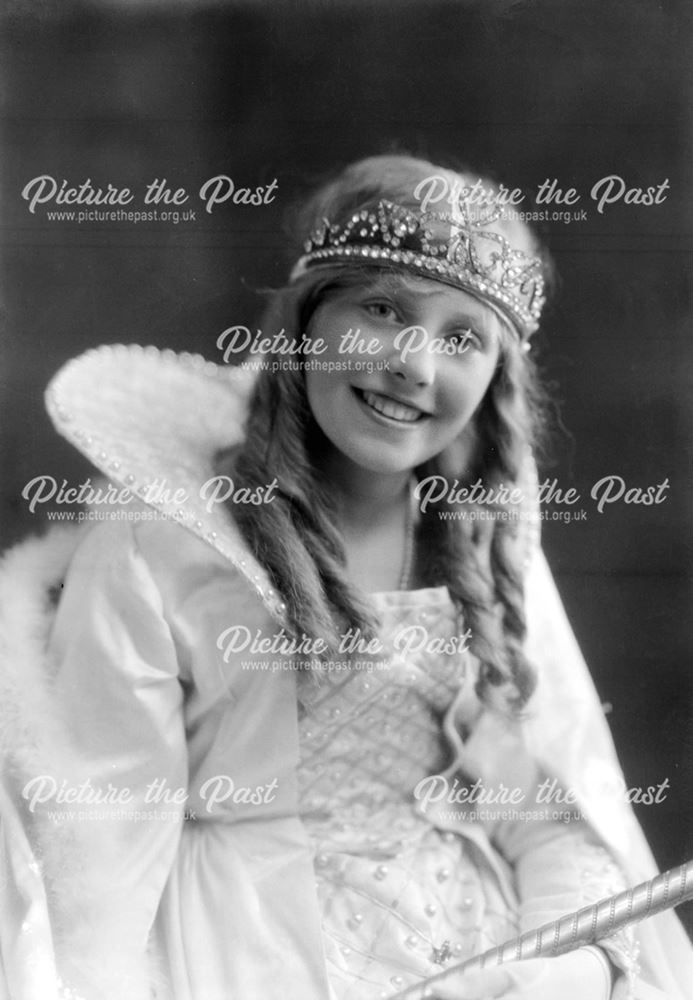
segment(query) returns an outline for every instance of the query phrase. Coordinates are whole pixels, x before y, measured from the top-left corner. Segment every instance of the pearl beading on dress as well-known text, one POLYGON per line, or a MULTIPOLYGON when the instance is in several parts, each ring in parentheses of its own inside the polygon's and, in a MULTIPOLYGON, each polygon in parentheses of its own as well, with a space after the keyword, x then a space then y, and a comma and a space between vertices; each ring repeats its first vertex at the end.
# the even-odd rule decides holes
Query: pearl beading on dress
POLYGON ((425 625, 431 637, 451 636, 462 628, 446 588, 372 596, 382 625, 380 635, 385 648, 384 666, 364 676, 360 671, 326 673, 325 683, 318 689, 298 678, 301 703, 299 783, 302 821, 315 846, 314 866, 319 900, 325 917, 325 945, 336 996, 341 1000, 380 1000, 440 969, 448 961, 463 959, 516 926, 494 893, 489 875, 481 876, 458 835, 439 830, 417 809, 413 791, 418 781, 441 766, 447 754, 439 719, 457 698, 462 686, 473 688, 474 674, 469 653, 396 655, 392 642, 402 624, 425 625))

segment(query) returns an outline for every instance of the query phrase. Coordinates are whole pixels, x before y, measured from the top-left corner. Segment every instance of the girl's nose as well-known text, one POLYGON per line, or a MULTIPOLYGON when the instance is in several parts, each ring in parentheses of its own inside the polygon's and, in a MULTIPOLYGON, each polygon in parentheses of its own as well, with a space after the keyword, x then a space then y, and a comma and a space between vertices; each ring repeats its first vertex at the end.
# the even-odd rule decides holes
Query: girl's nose
POLYGON ((436 355, 429 350, 430 336, 421 348, 416 350, 401 349, 394 346, 387 359, 389 366, 389 372, 399 380, 403 380, 413 385, 424 387, 434 383, 436 370, 436 355))

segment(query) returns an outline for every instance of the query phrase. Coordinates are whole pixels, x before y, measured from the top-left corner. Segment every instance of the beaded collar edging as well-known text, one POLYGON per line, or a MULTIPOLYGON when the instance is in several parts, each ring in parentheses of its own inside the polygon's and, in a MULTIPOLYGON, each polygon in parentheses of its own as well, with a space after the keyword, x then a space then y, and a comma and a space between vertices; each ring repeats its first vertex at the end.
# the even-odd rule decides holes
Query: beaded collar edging
POLYGON ((285 604, 273 589, 268 574, 256 560, 223 504, 217 504, 209 512, 199 494, 201 485, 214 475, 213 460, 217 452, 240 441, 249 396, 257 373, 241 368, 219 366, 198 355, 135 345, 110 345, 93 349, 66 364, 52 379, 45 393, 46 407, 56 429, 112 481, 125 487, 139 499, 204 540, 239 570, 278 622, 285 624, 285 604), (166 496, 182 489, 187 497, 181 505, 166 496))

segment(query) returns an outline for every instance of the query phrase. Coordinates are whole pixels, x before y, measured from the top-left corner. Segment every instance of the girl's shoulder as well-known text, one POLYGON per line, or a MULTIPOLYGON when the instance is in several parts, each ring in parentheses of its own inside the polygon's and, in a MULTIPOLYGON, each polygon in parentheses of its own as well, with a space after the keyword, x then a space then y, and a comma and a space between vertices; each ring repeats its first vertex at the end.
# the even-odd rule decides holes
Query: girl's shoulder
POLYGON ((211 544, 178 524, 143 506, 137 511, 110 511, 108 517, 68 525, 53 525, 43 534, 31 536, 15 545, 0 556, 0 635, 6 639, 16 631, 37 630, 47 636, 54 615, 67 589, 88 594, 101 593, 106 602, 115 598, 117 593, 145 585, 160 591, 162 610, 169 595, 195 589, 214 579, 223 580, 226 593, 237 594, 245 602, 262 600, 242 570, 247 567, 253 568, 253 556, 238 540, 231 559, 211 544))
MULTIPOLYGON (((242 539, 236 537, 232 546, 221 551, 214 543, 216 539, 206 539, 152 510, 142 507, 135 517, 115 517, 92 525, 77 535, 65 572, 66 578, 80 577, 91 587, 110 586, 130 587, 146 577, 159 591, 164 602, 169 594, 195 590, 214 579, 222 581, 225 588, 262 599, 263 595, 257 593, 257 580, 248 579, 244 570, 253 570, 256 566, 254 558, 242 539)), ((49 534, 43 543, 50 546, 52 542, 49 534)))

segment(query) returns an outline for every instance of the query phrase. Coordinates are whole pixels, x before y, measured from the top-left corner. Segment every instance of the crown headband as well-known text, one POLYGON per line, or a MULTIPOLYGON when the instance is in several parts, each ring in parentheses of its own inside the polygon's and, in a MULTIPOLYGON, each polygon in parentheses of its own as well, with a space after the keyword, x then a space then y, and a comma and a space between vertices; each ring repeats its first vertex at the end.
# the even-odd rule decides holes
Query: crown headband
POLYGON ((380 266, 396 266, 459 288, 491 304, 516 327, 522 339, 526 339, 537 329, 545 297, 541 259, 514 248, 504 236, 488 227, 502 215, 498 209, 476 219, 462 200, 454 206, 454 213, 418 212, 382 199, 374 209, 364 209, 354 214, 345 225, 334 225, 325 217, 303 246, 305 251, 290 274, 293 282, 315 267, 356 262, 380 266))

